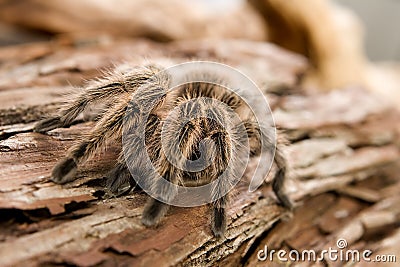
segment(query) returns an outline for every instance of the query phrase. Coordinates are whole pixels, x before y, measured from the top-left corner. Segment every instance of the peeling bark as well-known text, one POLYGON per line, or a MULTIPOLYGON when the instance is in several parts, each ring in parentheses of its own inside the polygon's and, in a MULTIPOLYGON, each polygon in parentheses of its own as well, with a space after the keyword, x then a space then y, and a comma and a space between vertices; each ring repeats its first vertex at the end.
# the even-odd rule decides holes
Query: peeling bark
MULTIPOLYGON (((63 43, 27 45, 23 47, 0 48, 0 184, 0 265, 11 266, 69 264, 80 266, 105 266, 128 265, 143 266, 244 265, 253 266, 266 264, 257 260, 257 252, 266 244, 276 249, 300 249, 313 248, 320 250, 336 241, 338 237, 345 238, 351 247, 370 248, 377 253, 396 252, 399 235, 397 227, 400 221, 398 194, 400 190, 398 177, 400 152, 399 147, 400 127, 396 111, 367 91, 355 87, 326 93, 312 93, 300 91, 297 87, 298 78, 308 65, 303 58, 268 44, 239 41, 187 41, 168 44, 160 44, 139 40, 135 41, 115 40, 108 44, 93 41, 89 47, 63 43), (62 104, 62 94, 72 92, 71 86, 83 86, 84 80, 100 75, 100 70, 111 67, 113 63, 122 61, 127 55, 161 57, 166 56, 182 61, 192 58, 217 59, 240 69, 256 81, 270 100, 276 122, 291 143, 285 149, 291 170, 287 189, 298 206, 292 214, 278 205, 267 182, 253 194, 248 192, 246 178, 236 189, 237 193, 230 205, 228 230, 224 239, 213 238, 209 225, 209 211, 207 207, 185 208, 173 208, 157 228, 146 228, 139 222, 146 195, 139 191, 117 198, 109 198, 103 187, 103 174, 115 163, 118 147, 110 145, 107 151, 96 156, 80 169, 77 181, 61 186, 48 181, 51 168, 79 136, 93 127, 93 122, 78 121, 69 128, 53 130, 46 135, 31 132, 33 123, 43 116, 56 111, 62 104), (11 52, 15 57, 7 57, 11 52)), ((132 59, 132 65, 141 61, 132 59)), ((273 176, 274 168, 267 179, 273 176)))

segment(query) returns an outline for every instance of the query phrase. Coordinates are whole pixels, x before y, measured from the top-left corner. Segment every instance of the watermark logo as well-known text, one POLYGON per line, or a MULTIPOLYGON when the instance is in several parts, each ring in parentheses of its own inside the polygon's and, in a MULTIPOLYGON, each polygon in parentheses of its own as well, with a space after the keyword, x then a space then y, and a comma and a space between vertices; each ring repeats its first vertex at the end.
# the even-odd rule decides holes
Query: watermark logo
POLYGON ((218 146, 212 138, 206 138, 198 143, 197 157, 190 158, 182 153, 182 133, 197 119, 207 119, 214 122, 217 128, 222 128, 229 140, 230 157, 223 172, 219 174, 218 178, 205 185, 190 187, 171 182, 171 177, 163 177, 159 171, 162 167, 156 165, 146 146, 146 135, 150 134, 148 128, 148 123, 156 110, 172 97, 179 98, 183 86, 195 83, 208 84, 211 91, 216 87, 223 88, 227 92, 239 98, 251 112, 263 136, 269 136, 268 144, 261 139, 261 154, 258 158, 258 165, 251 174, 251 181, 249 185, 249 191, 254 191, 262 184, 271 167, 274 155, 276 135, 275 127, 270 108, 264 95, 254 82, 238 70, 223 64, 204 61, 196 61, 176 65, 159 72, 152 77, 143 85, 134 92, 125 114, 123 128, 122 143, 123 151, 128 168, 138 185, 153 198, 170 205, 185 207, 191 207, 198 206, 213 202, 228 193, 240 180, 244 176, 250 155, 250 146, 243 116, 234 107, 234 103, 230 105, 229 100, 221 101, 216 97, 206 97, 199 93, 198 97, 191 98, 186 101, 177 102, 170 108, 164 110, 160 140, 161 153, 172 167, 176 170, 172 175, 201 172, 218 160, 218 146), (157 181, 156 187, 153 181, 157 181))
POLYGON ((364 250, 347 249, 348 245, 347 240, 340 237, 336 242, 336 247, 330 247, 326 249, 318 251, 313 249, 300 251, 292 250, 287 251, 282 249, 280 250, 269 249, 266 244, 263 249, 260 249, 257 253, 257 257, 259 261, 272 261, 276 260, 282 262, 297 262, 301 261, 314 262, 330 261, 331 262, 343 262, 341 263, 350 262, 396 262, 397 258, 396 255, 373 255, 373 251, 368 249, 364 250))
POLYGON ((337 240, 336 245, 339 249, 343 249, 347 247, 348 245, 346 240, 341 238, 337 240))

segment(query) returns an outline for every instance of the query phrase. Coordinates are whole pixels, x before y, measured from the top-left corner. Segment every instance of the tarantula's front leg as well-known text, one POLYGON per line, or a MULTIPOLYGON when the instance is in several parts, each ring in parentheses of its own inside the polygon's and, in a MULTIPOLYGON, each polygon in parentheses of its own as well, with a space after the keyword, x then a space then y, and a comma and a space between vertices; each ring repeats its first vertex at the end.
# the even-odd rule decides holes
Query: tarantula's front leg
MULTIPOLYGON (((161 178, 155 182, 153 186, 153 190, 158 194, 167 202, 172 201, 177 194, 177 190, 173 188, 168 187, 163 183, 161 179, 164 179, 171 183, 177 184, 178 181, 181 180, 182 175, 182 171, 178 170, 174 168, 168 168, 163 174, 161 178)), ((142 223, 147 226, 156 225, 164 216, 169 209, 169 205, 151 197, 146 204, 143 212, 142 219, 142 223)))
POLYGON ((227 219, 226 218, 226 210, 229 199, 227 194, 223 195, 225 192, 228 185, 228 181, 224 181, 221 177, 215 187, 212 191, 213 197, 217 200, 212 203, 212 207, 211 226, 214 235, 218 237, 222 237, 226 230, 227 219))
POLYGON ((127 106, 127 101, 121 101, 112 109, 107 112, 104 117, 100 120, 92 131, 78 143, 71 147, 65 158, 59 161, 53 169, 52 174, 52 180, 57 183, 65 183, 74 180, 77 169, 77 166, 80 162, 94 154, 97 149, 103 145, 108 138, 117 135, 121 136, 122 126, 127 106))
POLYGON ((227 221, 226 216, 226 210, 229 199, 228 196, 228 190, 233 183, 232 179, 235 177, 234 170, 229 167, 227 163, 231 160, 235 160, 235 150, 231 151, 229 148, 231 143, 228 134, 224 132, 218 132, 211 135, 211 140, 215 143, 217 151, 216 156, 214 159, 215 166, 214 173, 217 179, 214 183, 211 191, 212 197, 215 201, 212 203, 212 207, 211 226, 214 235, 218 237, 222 237, 225 232, 226 228, 227 221))

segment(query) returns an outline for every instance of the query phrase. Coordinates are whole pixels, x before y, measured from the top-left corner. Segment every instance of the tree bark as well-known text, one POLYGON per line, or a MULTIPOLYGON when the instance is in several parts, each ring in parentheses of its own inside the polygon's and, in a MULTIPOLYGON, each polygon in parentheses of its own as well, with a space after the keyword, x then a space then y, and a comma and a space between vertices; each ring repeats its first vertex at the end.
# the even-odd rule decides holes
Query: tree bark
MULTIPOLYGON (((399 114, 387 104, 369 92, 358 88, 350 88, 327 92, 305 92, 298 88, 299 78, 308 66, 304 58, 282 50, 270 44, 240 41, 184 41, 167 44, 160 44, 142 40, 119 40, 85 39, 0 48, 0 182, 0 265, 9 266, 70 264, 80 266, 110 266, 129 265, 140 266, 247 265, 252 266, 266 264, 257 259, 257 252, 265 246, 277 249, 323 249, 334 244, 338 238, 345 238, 351 247, 370 248, 376 253, 398 254, 400 207, 399 201, 400 183, 398 178, 400 151, 400 133, 399 114), (238 68, 254 80, 267 96, 277 125, 290 143, 285 149, 291 174, 286 188, 298 207, 292 213, 281 207, 273 195, 268 181, 275 172, 273 168, 265 184, 253 193, 249 193, 246 179, 236 187, 237 194, 230 203, 228 227, 225 238, 217 239, 211 234, 208 208, 204 206, 193 208, 172 208, 157 228, 146 228, 139 222, 147 195, 139 191, 117 198, 109 198, 104 190, 104 174, 115 163, 118 147, 110 145, 106 152, 97 155, 80 169, 77 181, 61 186, 48 181, 51 168, 81 134, 90 130, 94 124, 81 119, 69 128, 56 129, 45 135, 31 132, 36 121, 57 111, 63 102, 63 95, 74 91, 73 87, 84 86, 84 80, 100 76, 102 71, 129 58, 130 64, 138 64, 145 55, 155 60, 167 56, 179 62, 194 59, 214 59, 238 68)), ((272 264, 286 264, 275 260, 272 264)))

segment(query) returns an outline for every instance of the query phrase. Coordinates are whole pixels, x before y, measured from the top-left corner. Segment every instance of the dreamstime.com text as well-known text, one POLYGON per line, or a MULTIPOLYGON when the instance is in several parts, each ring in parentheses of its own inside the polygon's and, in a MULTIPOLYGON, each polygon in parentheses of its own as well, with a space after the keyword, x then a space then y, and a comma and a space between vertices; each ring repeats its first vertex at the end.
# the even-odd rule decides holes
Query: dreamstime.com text
POLYGON ((346 249, 347 245, 347 241, 344 239, 338 239, 336 243, 336 248, 329 247, 328 249, 323 250, 319 251, 311 250, 301 250, 303 251, 292 250, 288 251, 284 250, 269 250, 267 245, 264 246, 264 249, 260 249, 257 254, 258 261, 272 261, 276 259, 282 262, 292 262, 303 261, 316 262, 320 261, 345 262, 361 262, 361 261, 374 263, 379 262, 396 262, 397 258, 396 255, 373 255, 373 251, 369 250, 364 250, 346 249))

